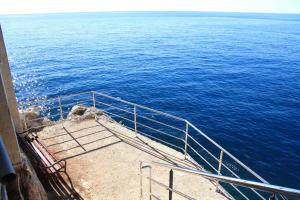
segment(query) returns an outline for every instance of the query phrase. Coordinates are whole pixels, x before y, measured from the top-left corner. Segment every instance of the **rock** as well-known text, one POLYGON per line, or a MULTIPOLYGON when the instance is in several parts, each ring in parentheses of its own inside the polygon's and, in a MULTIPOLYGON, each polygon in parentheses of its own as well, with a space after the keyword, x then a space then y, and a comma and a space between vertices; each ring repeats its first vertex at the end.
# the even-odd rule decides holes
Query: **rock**
POLYGON ((40 116, 40 112, 41 108, 37 106, 32 106, 34 107, 31 107, 24 111, 24 110, 21 111, 24 116, 25 114, 25 119, 29 121, 32 120, 36 119, 40 116))
POLYGON ((78 120, 82 117, 80 116, 83 116, 87 109, 88 108, 82 105, 76 105, 74 106, 73 106, 71 110, 68 114, 67 119, 72 120, 78 120))
POLYGON ((93 107, 90 107, 88 108, 87 109, 83 116, 83 119, 92 119, 96 117, 94 116, 101 116, 105 114, 101 111, 93 107))
POLYGON ((88 108, 82 105, 75 105, 71 110, 69 114, 69 115, 73 115, 82 116, 85 112, 87 109, 88 108))
POLYGON ((96 115, 97 116, 100 116, 105 114, 101 111, 93 107, 87 107, 83 105, 75 105, 71 110, 68 115, 67 119, 75 121, 80 121, 88 119, 94 119, 96 115))
MULTIPOLYGON (((46 117, 41 116, 41 112, 42 108, 37 106, 33 106, 25 110, 19 110, 20 115, 23 126, 25 127, 25 121, 26 123, 27 130, 30 129, 34 131, 41 131, 45 126, 50 125, 55 122, 53 121, 52 121, 46 117)), ((108 120, 112 120, 111 118, 102 111, 93 107, 89 107, 82 105, 75 105, 68 114, 67 119, 73 121, 80 121, 90 119, 94 119, 96 115, 98 117, 107 118, 108 120)))
POLYGON ((42 126, 50 125, 53 122, 46 117, 42 117, 40 114, 40 110, 41 112, 42 108, 37 106, 33 106, 25 110, 19 110, 20 117, 24 128, 25 126, 25 122, 26 124, 27 129, 32 129, 32 127, 35 131, 39 131, 43 128, 42 126), (38 128, 35 128, 36 127, 38 128))

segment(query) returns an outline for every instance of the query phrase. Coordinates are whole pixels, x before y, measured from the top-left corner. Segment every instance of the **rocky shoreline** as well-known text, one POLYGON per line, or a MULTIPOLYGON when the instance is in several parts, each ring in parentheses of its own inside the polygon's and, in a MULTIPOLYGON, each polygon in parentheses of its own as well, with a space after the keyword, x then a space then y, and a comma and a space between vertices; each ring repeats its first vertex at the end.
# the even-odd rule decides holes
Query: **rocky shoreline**
MULTIPOLYGON (((41 115, 42 108, 38 106, 32 106, 25 110, 19 110, 20 115, 23 126, 26 130, 41 131, 44 127, 52 125, 60 121, 61 119, 56 120, 52 120, 48 118, 49 117, 41 115)), ((101 117, 104 117, 108 119, 113 121, 111 117, 100 110, 93 107, 90 107, 82 105, 74 105, 70 111, 67 115, 66 120, 69 120, 75 122, 79 122, 84 120, 93 119, 101 117)))

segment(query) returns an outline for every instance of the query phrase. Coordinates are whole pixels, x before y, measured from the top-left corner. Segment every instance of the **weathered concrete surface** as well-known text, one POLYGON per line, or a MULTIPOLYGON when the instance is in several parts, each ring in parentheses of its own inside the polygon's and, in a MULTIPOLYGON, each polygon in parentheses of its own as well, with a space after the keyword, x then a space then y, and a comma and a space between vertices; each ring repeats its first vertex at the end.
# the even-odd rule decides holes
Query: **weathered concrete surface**
MULTIPOLYGON (((140 199, 140 186, 139 167, 140 161, 154 161, 172 164, 177 164, 188 167, 195 168, 193 164, 185 160, 183 154, 143 136, 137 135, 133 132, 103 115, 96 121, 92 119, 75 122, 69 121, 51 127, 47 127, 38 133, 39 137, 47 146, 52 153, 60 158, 68 158, 67 163, 67 171, 72 180, 76 190, 85 199, 103 199, 108 200, 113 199, 136 200, 140 199)), ((174 174, 174 188, 197 199, 215 200, 226 199, 223 195, 215 192, 215 184, 204 178, 176 171, 174 174)), ((153 178, 167 185, 168 184, 169 169, 153 166, 153 178)), ((168 199, 168 191, 153 183, 153 193, 163 199, 168 199)), ((143 178, 143 199, 149 199, 148 188, 148 180, 143 178)), ((174 194, 174 199, 182 199, 182 198, 174 194)), ((143 174, 148 175, 147 168, 143 174)))

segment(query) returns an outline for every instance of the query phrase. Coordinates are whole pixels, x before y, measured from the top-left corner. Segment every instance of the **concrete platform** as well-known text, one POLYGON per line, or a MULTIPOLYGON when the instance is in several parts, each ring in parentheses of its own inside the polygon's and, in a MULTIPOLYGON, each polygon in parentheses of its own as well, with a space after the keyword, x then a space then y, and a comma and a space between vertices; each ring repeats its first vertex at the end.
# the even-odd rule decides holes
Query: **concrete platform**
MULTIPOLYGON (((38 135, 53 154, 60 158, 67 158, 67 171, 73 183, 75 189, 83 199, 108 200, 116 199, 127 200, 136 200, 140 199, 140 182, 139 169, 140 161, 155 161, 163 163, 176 164, 188 167, 195 168, 192 163, 184 159, 184 155, 177 151, 138 134, 105 117, 100 118, 96 121, 92 119, 78 122, 74 121, 66 121, 53 126, 44 128, 38 135)), ((204 178, 175 171, 174 174, 174 189, 186 194, 196 199, 207 200, 215 200, 228 199, 220 193, 215 192, 216 188, 215 184, 204 178)), ((158 166, 153 166, 152 172, 153 178, 167 185, 168 186, 169 170, 158 166)), ((161 199, 168 199, 168 191, 155 183, 152 183, 152 193, 161 199)), ((149 199, 149 189, 148 180, 143 178, 143 199, 149 199)), ((185 199, 175 194, 174 193, 174 199, 185 199)), ((144 175, 148 175, 148 169, 144 169, 144 175)))

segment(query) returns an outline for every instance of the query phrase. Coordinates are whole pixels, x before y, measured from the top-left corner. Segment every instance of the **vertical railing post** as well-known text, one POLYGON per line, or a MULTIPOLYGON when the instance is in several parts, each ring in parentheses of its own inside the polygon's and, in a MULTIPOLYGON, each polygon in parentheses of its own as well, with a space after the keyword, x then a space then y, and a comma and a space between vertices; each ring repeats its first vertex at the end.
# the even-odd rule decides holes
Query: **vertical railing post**
POLYGON ((92 92, 92 96, 93 100, 92 98, 93 102, 93 107, 96 108, 95 94, 93 90, 92 92))
POLYGON ((171 169, 169 173, 169 200, 172 200, 172 196, 173 190, 172 192, 173 186, 173 170, 171 169))
POLYGON ((141 160, 140 163, 140 200, 144 199, 143 198, 143 169, 145 168, 149 168, 149 178, 148 176, 149 182, 149 200, 152 200, 152 166, 150 165, 143 166, 143 162, 141 160))
POLYGON ((135 104, 134 106, 134 128, 136 135, 137 133, 137 109, 135 104))
POLYGON ((152 200, 152 168, 150 165, 149 170, 149 199, 152 200))
POLYGON ((94 115, 95 121, 97 121, 97 117, 96 106, 95 94, 93 90, 92 92, 92 98, 94 111, 94 115))
POLYGON ((269 200, 278 200, 278 199, 275 193, 273 193, 269 198, 269 200))
MULTIPOLYGON (((223 154, 224 154, 223 150, 221 150, 219 160, 218 171, 218 175, 221 175, 222 166, 223 160, 223 154)), ((218 186, 219 186, 219 182, 218 181, 216 187, 217 187, 216 190, 219 191, 219 187, 218 186)))
POLYGON ((143 198, 143 179, 142 166, 143 164, 140 160, 140 200, 144 199, 143 198))
POLYGON ((221 150, 219 160, 218 171, 218 175, 222 174, 221 173, 223 158, 223 152, 224 154, 223 150, 221 150))
POLYGON ((60 112, 60 120, 63 120, 63 112, 62 107, 61 98, 59 95, 58 100, 60 112))
POLYGON ((185 159, 187 159, 187 155, 189 154, 187 154, 188 140, 188 130, 189 126, 187 122, 186 123, 185 138, 185 146, 184 151, 185 159))

